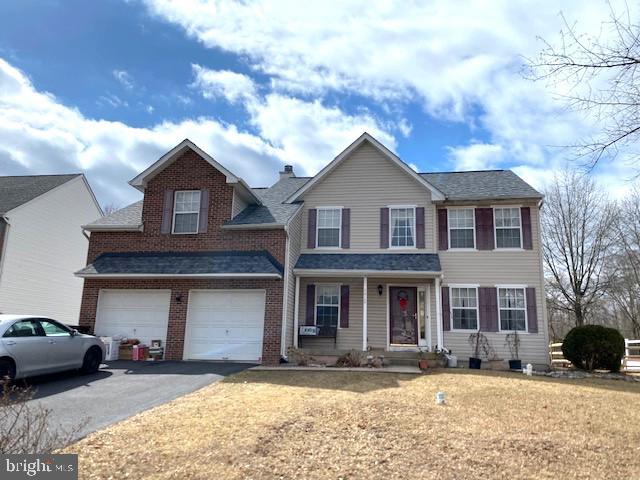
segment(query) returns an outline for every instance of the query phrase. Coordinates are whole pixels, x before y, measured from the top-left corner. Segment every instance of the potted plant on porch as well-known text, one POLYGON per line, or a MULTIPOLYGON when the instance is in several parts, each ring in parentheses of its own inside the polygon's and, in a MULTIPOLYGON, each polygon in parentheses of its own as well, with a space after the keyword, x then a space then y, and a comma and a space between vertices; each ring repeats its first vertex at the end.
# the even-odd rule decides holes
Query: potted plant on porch
POLYGON ((506 336, 505 342, 510 350, 511 358, 509 361, 509 368, 512 370, 522 370, 522 363, 519 357, 520 338, 517 330, 515 330, 506 336))
POLYGON ((481 356, 488 358, 492 355, 493 350, 486 336, 482 333, 478 331, 471 334, 468 339, 468 343, 474 350, 474 356, 469 358, 469 369, 480 369, 482 361, 481 356))

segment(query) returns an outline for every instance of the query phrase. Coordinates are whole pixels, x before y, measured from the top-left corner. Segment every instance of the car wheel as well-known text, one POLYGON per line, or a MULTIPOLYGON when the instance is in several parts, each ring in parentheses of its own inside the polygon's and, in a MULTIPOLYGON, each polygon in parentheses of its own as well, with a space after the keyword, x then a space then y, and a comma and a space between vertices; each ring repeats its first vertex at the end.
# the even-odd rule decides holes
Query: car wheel
POLYGON ((82 373, 88 374, 97 372, 99 369, 102 357, 101 352, 96 348, 90 348, 86 353, 84 357, 83 362, 81 369, 82 373))
POLYGON ((6 382, 6 381, 10 382, 14 380, 16 373, 16 369, 15 365, 13 361, 9 359, 0 359, 0 383, 6 382))

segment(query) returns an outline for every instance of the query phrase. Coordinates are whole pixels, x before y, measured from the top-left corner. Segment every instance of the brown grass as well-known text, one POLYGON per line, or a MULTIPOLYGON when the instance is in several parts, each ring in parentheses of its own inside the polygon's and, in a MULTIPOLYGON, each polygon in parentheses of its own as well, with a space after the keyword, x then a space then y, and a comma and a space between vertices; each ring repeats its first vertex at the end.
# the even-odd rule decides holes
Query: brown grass
POLYGON ((270 372, 246 372, 162 406, 153 409, 97 433, 65 449, 69 453, 79 453, 81 478, 236 479, 322 479, 357 478, 365 479, 586 478, 638 478, 640 465, 640 384, 599 380, 560 380, 492 372, 444 372, 420 376, 360 373, 270 372), (447 406, 435 406, 434 395, 439 389, 447 392, 447 406))

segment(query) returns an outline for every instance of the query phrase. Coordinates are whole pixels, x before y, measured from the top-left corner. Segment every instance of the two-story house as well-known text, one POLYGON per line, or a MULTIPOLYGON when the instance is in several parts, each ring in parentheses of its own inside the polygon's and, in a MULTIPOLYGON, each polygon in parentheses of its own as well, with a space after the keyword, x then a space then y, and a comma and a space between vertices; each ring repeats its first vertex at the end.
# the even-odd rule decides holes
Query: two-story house
POLYGON ((521 334, 520 358, 535 364, 547 364, 547 335, 540 247, 539 217, 542 195, 509 170, 418 174, 366 132, 313 178, 297 178, 288 165, 271 188, 252 188, 186 139, 129 183, 144 192, 144 200, 85 227, 91 233, 88 266, 77 274, 86 279, 80 323, 94 328, 99 335, 129 335, 147 341, 160 338, 167 346, 168 359, 222 359, 277 363, 291 345, 319 355, 336 355, 352 349, 415 352, 445 346, 464 359, 473 352, 467 341, 470 333, 482 330, 499 356, 509 358, 505 335, 516 330, 521 334))

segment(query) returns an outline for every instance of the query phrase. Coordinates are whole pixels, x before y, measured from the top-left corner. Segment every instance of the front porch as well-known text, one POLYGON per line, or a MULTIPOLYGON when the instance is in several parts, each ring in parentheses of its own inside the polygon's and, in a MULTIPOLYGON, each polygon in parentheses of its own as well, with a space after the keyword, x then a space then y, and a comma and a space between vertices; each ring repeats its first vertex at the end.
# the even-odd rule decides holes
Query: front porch
POLYGON ((338 356, 352 350, 368 351, 376 355, 382 354, 396 363, 404 358, 414 363, 420 352, 434 352, 438 345, 443 345, 443 335, 441 317, 440 272, 396 272, 368 274, 363 272, 358 275, 352 271, 343 273, 334 271, 323 274, 297 270, 295 285, 293 346, 313 356, 338 356))

